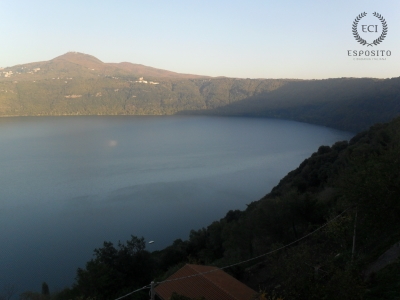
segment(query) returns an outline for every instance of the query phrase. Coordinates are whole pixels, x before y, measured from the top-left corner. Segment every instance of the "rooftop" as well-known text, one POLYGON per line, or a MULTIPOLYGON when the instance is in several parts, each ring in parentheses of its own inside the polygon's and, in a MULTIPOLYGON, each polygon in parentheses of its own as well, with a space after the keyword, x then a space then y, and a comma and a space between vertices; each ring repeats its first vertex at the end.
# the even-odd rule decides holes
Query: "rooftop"
POLYGON ((162 299, 166 300, 170 298, 173 292, 176 292, 177 294, 192 298, 198 298, 203 297, 207 300, 247 300, 254 299, 256 292, 220 269, 212 266, 205 266, 199 265, 187 264, 172 275, 164 282, 158 285, 155 289, 156 295, 162 299))

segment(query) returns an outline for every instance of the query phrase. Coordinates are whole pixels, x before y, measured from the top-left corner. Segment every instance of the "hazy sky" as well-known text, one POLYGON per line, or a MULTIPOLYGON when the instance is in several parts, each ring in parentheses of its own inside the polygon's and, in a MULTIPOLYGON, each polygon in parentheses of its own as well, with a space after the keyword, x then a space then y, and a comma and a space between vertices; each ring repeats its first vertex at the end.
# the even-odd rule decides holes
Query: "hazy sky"
POLYGON ((168 0, 158 1, 144 0, 140 1, 128 0, 71 0, 67 1, 45 0, 0 0, 1 40, 0 66, 4 67, 36 61, 50 60, 71 50, 90 54, 105 62, 132 62, 183 73, 247 78, 292 78, 373 77, 384 78, 400 76, 400 0, 378 0, 292 1, 246 1, 168 0), (385 19, 388 26, 387 37, 377 46, 364 46, 357 42, 352 34, 352 22, 362 12, 369 14, 359 22, 358 33, 369 42, 379 37, 382 31, 381 22, 371 14, 378 11, 385 19), (347 50, 388 50, 392 53, 383 60, 355 60, 353 56, 348 56, 347 50), (378 33, 363 33, 361 25, 378 24, 378 33))

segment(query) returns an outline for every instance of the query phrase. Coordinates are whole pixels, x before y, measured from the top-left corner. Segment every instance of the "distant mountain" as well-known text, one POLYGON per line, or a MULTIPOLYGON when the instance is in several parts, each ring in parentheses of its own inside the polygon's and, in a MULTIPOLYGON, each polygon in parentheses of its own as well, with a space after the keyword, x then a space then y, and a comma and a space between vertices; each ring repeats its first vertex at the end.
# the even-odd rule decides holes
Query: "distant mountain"
POLYGON ((34 79, 52 78, 53 75, 59 75, 63 76, 70 75, 79 75, 84 78, 89 77, 95 77, 99 75, 109 75, 109 76, 124 75, 134 77, 182 78, 181 79, 208 77, 189 74, 182 74, 127 62, 117 63, 105 63, 93 56, 87 54, 76 52, 69 52, 48 61, 30 63, 7 68, 1 70, 0 74, 3 73, 1 77, 10 78, 23 80, 32 79, 28 76, 22 76, 32 72, 36 75, 34 79), (11 76, 5 76, 6 73, 12 71, 11 76), (82 73, 80 74, 76 74, 76 70, 82 73))
POLYGON ((400 114, 400 78, 385 79, 359 78, 343 78, 320 80, 216 78, 189 74, 182 74, 126 62, 118 63, 105 63, 90 55, 73 52, 72 51, 48 61, 31 63, 7 68, 0 70, 0 116, 83 115, 156 115, 185 114, 204 114, 284 118, 327 126, 356 132, 367 128, 377 122, 385 122, 400 114))
POLYGON ((65 54, 57 57, 52 60, 49 61, 51 62, 60 61, 64 61, 76 64, 84 67, 102 69, 103 67, 107 65, 95 57, 87 54, 76 52, 69 52, 65 54))
POLYGON ((51 61, 64 61, 68 62, 73 63, 80 66, 87 67, 88 69, 114 75, 124 73, 141 77, 173 78, 179 78, 183 79, 194 78, 207 77, 197 75, 177 73, 165 70, 158 69, 146 66, 139 64, 135 64, 127 62, 115 63, 104 63, 95 57, 90 55, 77 52, 69 52, 56 58, 51 61))
POLYGON ((338 78, 336 79, 292 81, 285 81, 280 87, 270 91, 263 91, 245 99, 218 107, 212 110, 189 112, 200 114, 204 113, 220 115, 233 115, 267 117, 287 119, 316 124, 357 132, 365 129, 378 122, 387 122, 400 114, 400 78, 385 79, 361 78, 338 78))

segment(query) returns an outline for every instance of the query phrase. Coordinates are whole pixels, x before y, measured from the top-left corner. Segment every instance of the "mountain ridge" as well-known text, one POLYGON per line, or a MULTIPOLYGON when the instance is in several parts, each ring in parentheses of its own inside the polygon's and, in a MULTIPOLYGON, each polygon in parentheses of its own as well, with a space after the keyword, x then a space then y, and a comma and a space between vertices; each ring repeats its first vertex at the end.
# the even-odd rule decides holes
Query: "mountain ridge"
POLYGON ((68 52, 55 58, 49 61, 62 60, 66 61, 89 68, 97 69, 103 71, 115 72, 122 71, 128 72, 137 76, 157 77, 178 78, 192 78, 209 77, 207 76, 198 75, 190 74, 184 74, 156 68, 139 64, 128 62, 110 63, 106 63, 91 55, 83 53, 77 52, 68 52), (111 68, 117 68, 114 70, 111 68))
POLYGON ((0 116, 99 115, 152 115, 193 114, 280 118, 310 123, 355 132, 366 129, 377 122, 386 122, 400 114, 400 77, 388 79, 360 78, 336 78, 316 80, 282 79, 245 79, 222 77, 211 77, 178 73, 126 62, 116 63, 105 63, 93 56, 81 53, 69 52, 51 60, 14 66, 0 70, 0 116))

